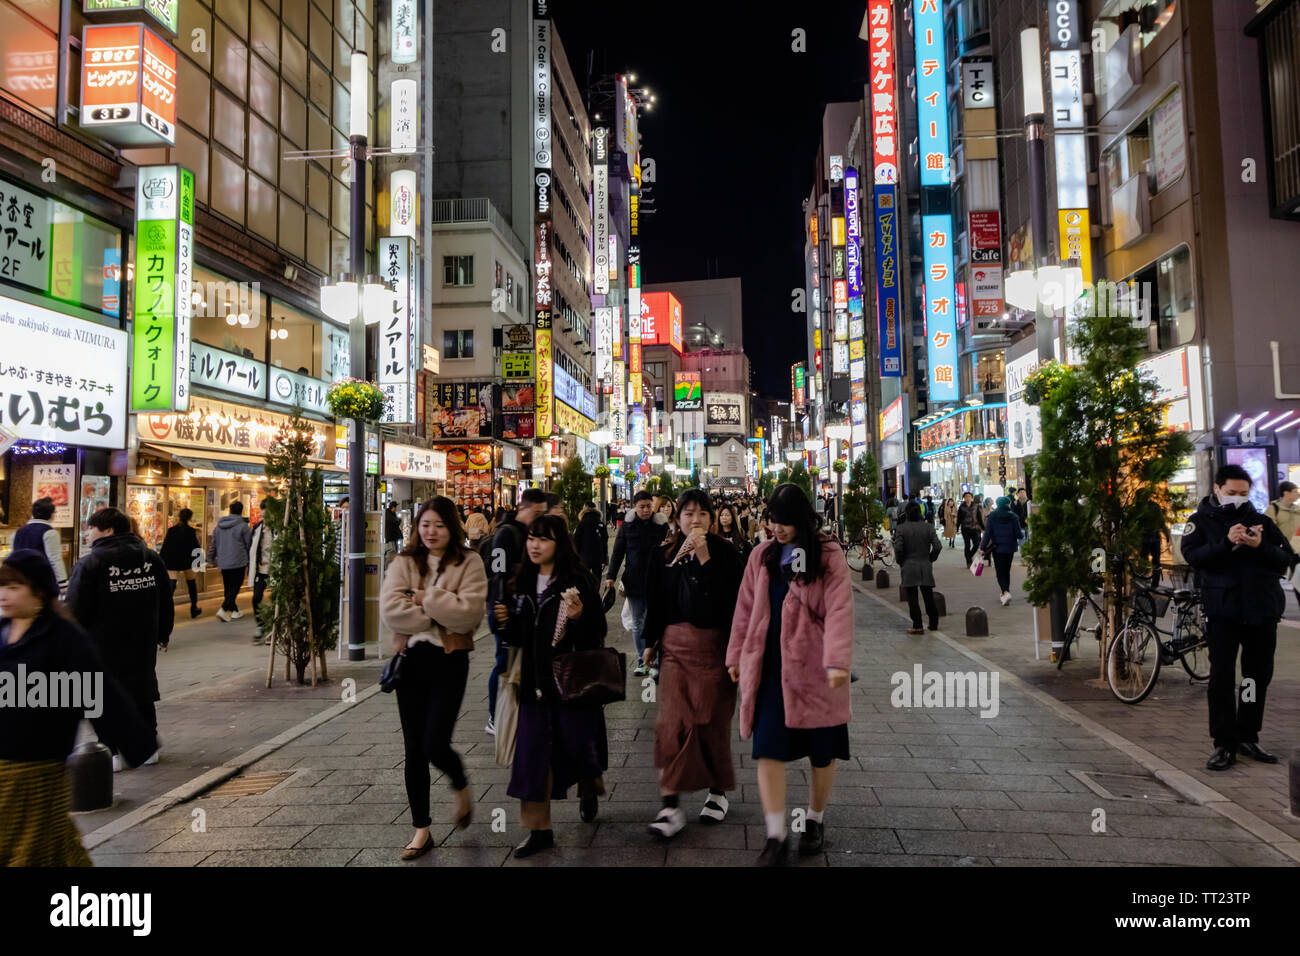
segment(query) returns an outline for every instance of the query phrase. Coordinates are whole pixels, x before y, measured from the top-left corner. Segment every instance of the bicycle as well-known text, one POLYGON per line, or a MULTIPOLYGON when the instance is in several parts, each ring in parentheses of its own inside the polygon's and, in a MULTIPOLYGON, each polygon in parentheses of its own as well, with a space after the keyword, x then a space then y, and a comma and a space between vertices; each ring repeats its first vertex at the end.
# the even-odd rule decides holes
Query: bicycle
POLYGON ((1090 633, 1100 641, 1105 614, 1103 609, 1094 598, 1101 594, 1080 593, 1072 608, 1065 624, 1063 643, 1059 651, 1054 649, 1053 656, 1059 671, 1065 661, 1070 659, 1070 649, 1082 631, 1090 633))
POLYGON ((1136 582, 1132 601, 1132 610, 1107 650, 1105 668, 1107 683, 1115 697, 1124 703, 1135 704, 1146 698, 1154 687, 1161 666, 1179 662, 1193 681, 1204 681, 1209 679, 1209 652, 1199 594, 1191 589, 1164 590, 1136 582), (1162 629, 1157 622, 1165 615, 1171 600, 1177 610, 1171 631, 1162 629))
POLYGON ((870 545, 866 536, 862 535, 849 542, 839 539, 845 552, 848 565, 853 572, 860 572, 868 565, 878 562, 885 568, 894 567, 894 554, 891 541, 882 535, 878 535, 870 545))

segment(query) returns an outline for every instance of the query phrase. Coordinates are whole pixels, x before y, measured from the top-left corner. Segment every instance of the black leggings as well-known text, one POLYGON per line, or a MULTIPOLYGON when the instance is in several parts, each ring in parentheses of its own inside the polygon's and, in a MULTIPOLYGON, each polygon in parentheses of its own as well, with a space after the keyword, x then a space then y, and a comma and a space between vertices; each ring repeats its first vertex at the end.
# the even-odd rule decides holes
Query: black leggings
POLYGON ((451 748, 451 738, 467 684, 469 651, 463 650, 447 653, 443 648, 421 641, 407 651, 396 693, 405 749, 404 778, 413 824, 417 829, 430 826, 430 763, 448 776, 452 790, 463 790, 468 784, 460 756, 451 748))
POLYGON ((973 556, 978 549, 981 533, 978 529, 969 529, 963 528, 961 532, 964 544, 965 563, 968 567, 972 562, 973 556))

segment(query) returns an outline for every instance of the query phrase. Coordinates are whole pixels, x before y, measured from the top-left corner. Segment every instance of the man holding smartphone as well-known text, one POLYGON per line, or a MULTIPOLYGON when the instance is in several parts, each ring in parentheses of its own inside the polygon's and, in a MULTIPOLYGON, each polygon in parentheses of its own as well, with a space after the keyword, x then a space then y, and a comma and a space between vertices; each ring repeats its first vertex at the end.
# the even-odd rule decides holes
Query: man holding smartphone
POLYGON ((1187 523, 1181 546, 1184 559, 1196 570, 1203 608, 1208 620, 1207 635, 1210 657, 1208 696, 1209 723, 1216 750, 1205 766, 1214 772, 1229 769, 1239 752, 1263 763, 1276 763, 1278 758, 1259 746, 1266 692, 1272 675, 1277 626, 1286 605, 1279 578, 1294 564, 1295 553, 1274 522, 1256 510, 1250 500, 1251 478, 1240 465, 1223 465, 1215 475, 1215 493, 1202 500, 1193 519, 1187 523), (1242 683, 1236 681, 1236 661, 1240 647, 1242 683))

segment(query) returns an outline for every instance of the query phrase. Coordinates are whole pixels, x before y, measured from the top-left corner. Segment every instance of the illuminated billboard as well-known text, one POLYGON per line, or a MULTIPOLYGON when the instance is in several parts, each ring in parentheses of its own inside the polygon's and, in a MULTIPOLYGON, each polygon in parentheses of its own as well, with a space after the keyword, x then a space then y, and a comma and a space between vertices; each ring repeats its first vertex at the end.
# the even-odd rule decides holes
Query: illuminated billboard
POLYGON ((681 355, 682 349, 683 310, 680 302, 671 292, 654 292, 640 295, 641 326, 640 330, 641 346, 661 345, 668 345, 681 355))

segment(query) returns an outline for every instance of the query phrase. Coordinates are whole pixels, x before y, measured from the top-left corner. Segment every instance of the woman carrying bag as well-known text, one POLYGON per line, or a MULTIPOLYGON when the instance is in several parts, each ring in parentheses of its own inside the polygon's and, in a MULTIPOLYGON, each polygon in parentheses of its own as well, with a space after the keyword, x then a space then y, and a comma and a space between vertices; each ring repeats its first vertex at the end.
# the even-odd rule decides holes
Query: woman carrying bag
POLYGON ((596 817, 599 796, 605 792, 602 775, 608 764, 608 745, 602 705, 589 703, 571 703, 562 701, 555 663, 566 654, 602 648, 607 626, 596 584, 577 559, 564 519, 544 514, 529 526, 524 558, 505 596, 507 601, 493 606, 494 625, 508 645, 520 648, 517 725, 514 757, 507 794, 521 800, 521 819, 530 836, 513 851, 516 858, 525 858, 554 846, 550 801, 566 798, 569 788, 578 785, 581 818, 588 823, 596 817))
POLYGON ((447 775, 456 797, 456 825, 462 830, 472 821, 472 801, 461 757, 452 749, 451 740, 466 688, 469 652, 473 646, 473 634, 483 617, 487 595, 487 580, 482 561, 464 546, 465 534, 453 501, 441 496, 428 500, 417 512, 412 540, 387 569, 381 594, 381 618, 393 634, 393 652, 402 656, 396 690, 405 747, 404 777, 415 835, 402 853, 402 860, 416 859, 432 848, 430 802, 430 763, 447 775))
POLYGON ((1010 571, 1013 559, 1019 545, 1024 540, 1024 530, 1017 515, 1012 511, 1010 497, 1002 496, 997 499, 996 508, 988 515, 979 548, 980 559, 991 553, 1000 592, 1000 602, 1004 607, 1011 602, 1010 583, 1010 571))
POLYGON ((835 759, 849 760, 850 674, 853 640, 853 599, 847 562, 841 546, 819 530, 811 504, 798 485, 787 483, 778 486, 768 502, 773 538, 755 550, 747 563, 737 602, 726 659, 730 677, 740 685, 741 738, 754 738, 752 755, 758 764, 758 781, 768 837, 757 864, 778 867, 786 862, 786 764, 807 757, 811 764, 811 800, 799 846, 800 855, 823 850, 823 816, 833 783, 835 759))
POLYGON ((719 823, 729 810, 725 792, 736 788, 731 748, 731 722, 737 693, 725 667, 726 646, 744 564, 738 551, 723 537, 707 532, 713 518, 711 501, 703 490, 686 490, 679 503, 680 530, 650 557, 647 586, 646 662, 662 652, 653 762, 660 772, 661 811, 649 827, 651 833, 668 840, 686 827, 686 815, 679 805, 679 794, 708 788, 709 794, 699 817, 702 823, 719 823))

